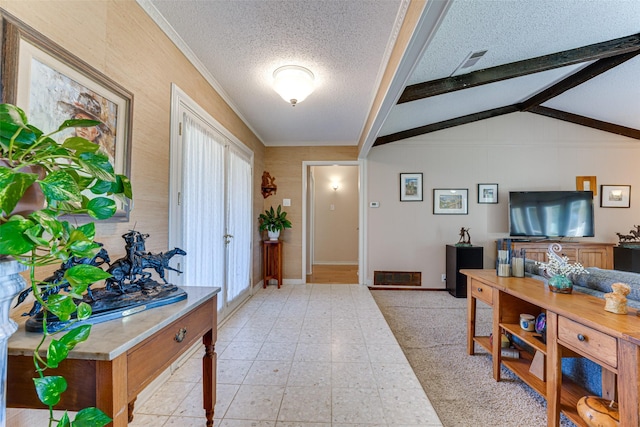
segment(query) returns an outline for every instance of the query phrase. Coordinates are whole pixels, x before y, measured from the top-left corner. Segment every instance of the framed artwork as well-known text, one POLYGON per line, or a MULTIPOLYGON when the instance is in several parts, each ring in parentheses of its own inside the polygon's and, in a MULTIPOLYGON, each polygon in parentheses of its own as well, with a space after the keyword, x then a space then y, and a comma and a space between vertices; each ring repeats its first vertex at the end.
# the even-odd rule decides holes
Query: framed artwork
POLYGON ((478 184, 478 204, 498 204, 498 184, 478 184))
POLYGON ((600 204, 601 207, 614 208, 630 208, 630 185, 601 185, 600 188, 601 195, 600 204))
POLYGON ((464 215, 468 214, 468 189, 433 189, 433 214, 460 214, 464 215))
POLYGON ((597 195, 597 191, 596 176, 576 176, 576 191, 592 191, 595 197, 597 195))
POLYGON ((423 183, 422 179, 423 175, 422 173, 400 173, 400 201, 423 201, 423 183))
MULTIPOLYGON (((132 94, 100 72, 24 24, 2 16, 4 46, 2 61, 2 102, 14 104, 24 110, 32 124, 46 132, 55 130, 65 120, 75 118, 91 119, 101 121, 100 125, 89 128, 68 129, 53 136, 61 143, 70 136, 80 136, 100 145, 102 151, 107 154, 117 174, 130 176, 131 162, 131 133, 133 98, 132 94)), ((131 201, 116 199, 117 211, 110 221, 128 221, 131 201)))

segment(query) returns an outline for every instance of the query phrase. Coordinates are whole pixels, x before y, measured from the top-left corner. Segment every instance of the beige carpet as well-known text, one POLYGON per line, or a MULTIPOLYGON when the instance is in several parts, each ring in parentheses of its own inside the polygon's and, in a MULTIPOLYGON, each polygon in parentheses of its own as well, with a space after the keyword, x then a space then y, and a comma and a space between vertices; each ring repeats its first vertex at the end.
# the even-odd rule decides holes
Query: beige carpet
MULTIPOLYGON (((546 402, 534 391, 503 367, 501 382, 493 381, 491 358, 484 350, 470 357, 466 351, 466 298, 458 299, 444 292, 388 291, 372 290, 372 294, 445 427, 507 426, 520 427, 546 427, 546 402)), ((477 331, 484 335, 489 335, 491 321, 491 311, 488 306, 478 302, 477 331)), ((575 425, 563 416, 560 424, 567 427, 575 425)))

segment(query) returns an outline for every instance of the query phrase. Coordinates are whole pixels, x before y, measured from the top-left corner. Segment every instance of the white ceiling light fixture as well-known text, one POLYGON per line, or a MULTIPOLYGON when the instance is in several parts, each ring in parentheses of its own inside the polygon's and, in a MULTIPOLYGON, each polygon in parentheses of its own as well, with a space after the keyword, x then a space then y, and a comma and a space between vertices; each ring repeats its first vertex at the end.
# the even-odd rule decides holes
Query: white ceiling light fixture
POLYGON ((287 65, 276 69, 273 74, 274 80, 273 85, 274 89, 286 102, 290 102, 293 106, 307 98, 314 90, 314 76, 312 72, 306 68, 294 65, 287 65))

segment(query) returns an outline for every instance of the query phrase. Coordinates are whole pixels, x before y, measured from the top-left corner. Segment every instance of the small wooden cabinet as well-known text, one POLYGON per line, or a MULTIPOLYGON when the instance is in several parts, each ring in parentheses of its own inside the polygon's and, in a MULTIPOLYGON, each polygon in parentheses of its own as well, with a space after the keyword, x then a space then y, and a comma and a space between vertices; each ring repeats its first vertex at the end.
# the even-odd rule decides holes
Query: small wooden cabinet
MULTIPOLYGON (((568 242, 554 242, 560 244, 562 248, 561 254, 568 257, 571 262, 578 262, 587 267, 595 267, 605 269, 614 269, 614 262, 613 243, 568 242)), ((546 255, 550 244, 555 243, 550 241, 532 242, 512 241, 513 248, 517 250, 522 249, 526 250, 526 258, 536 261, 548 261, 546 255)))
POLYGON ((273 279, 277 281, 277 287, 280 288, 282 284, 282 249, 283 243, 279 240, 265 240, 262 242, 263 252, 263 288, 267 287, 269 280, 273 279))
POLYGON ((483 246, 464 246, 446 245, 446 288, 450 294, 458 298, 463 298, 467 297, 467 283, 466 276, 460 273, 459 270, 464 268, 471 269, 483 269, 483 246))

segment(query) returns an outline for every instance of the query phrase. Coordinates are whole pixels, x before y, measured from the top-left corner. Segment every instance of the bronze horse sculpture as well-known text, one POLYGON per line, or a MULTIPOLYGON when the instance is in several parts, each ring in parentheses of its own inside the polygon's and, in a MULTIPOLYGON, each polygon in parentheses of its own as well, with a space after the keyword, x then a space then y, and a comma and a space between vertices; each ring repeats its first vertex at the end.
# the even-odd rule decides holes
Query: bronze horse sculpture
POLYGON ((133 257, 125 256, 113 262, 107 271, 113 276, 106 280, 106 290, 116 290, 123 293, 131 286, 141 285, 150 279, 151 273, 142 270, 153 268, 166 285, 168 283, 165 277, 165 270, 170 270, 182 273, 181 271, 170 266, 169 262, 172 257, 176 255, 186 255, 185 251, 179 248, 175 248, 165 253, 142 253, 136 252, 133 257), (129 286, 124 282, 129 281, 129 286), (138 274, 142 277, 137 278, 138 274))

